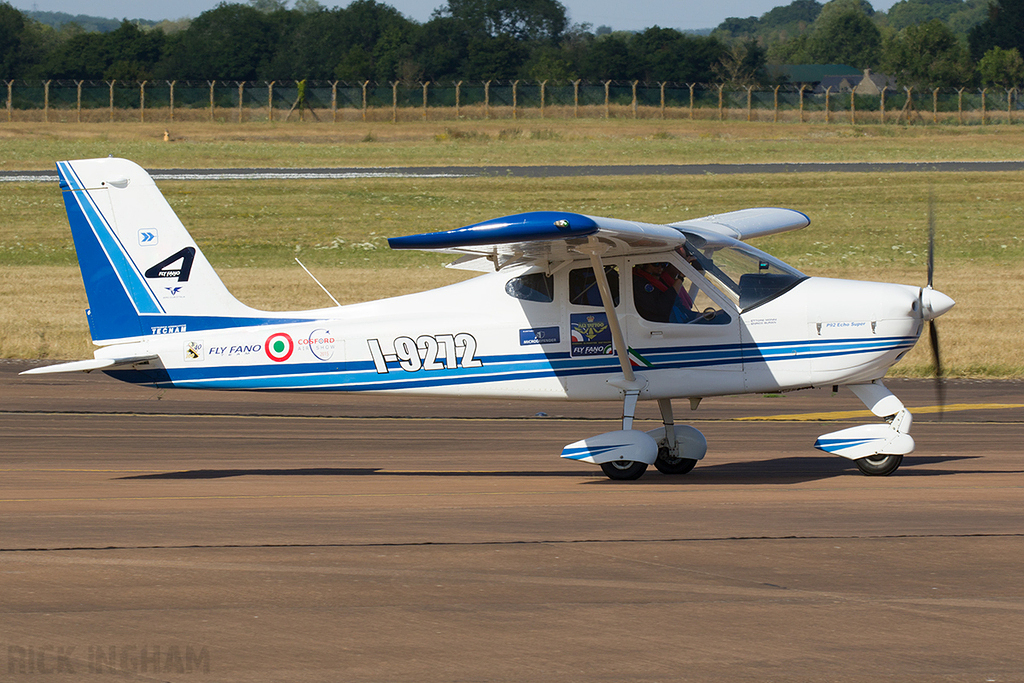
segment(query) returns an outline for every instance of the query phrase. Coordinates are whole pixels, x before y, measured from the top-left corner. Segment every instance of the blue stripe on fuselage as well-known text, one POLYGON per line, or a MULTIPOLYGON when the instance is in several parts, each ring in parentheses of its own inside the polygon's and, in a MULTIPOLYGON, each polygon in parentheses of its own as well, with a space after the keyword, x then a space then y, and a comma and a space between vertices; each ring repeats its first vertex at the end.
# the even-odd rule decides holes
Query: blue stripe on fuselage
MULTIPOLYGON (((388 373, 378 373, 372 361, 276 363, 210 367, 193 366, 163 370, 141 382, 195 388, 367 391, 426 388, 545 378, 618 373, 619 365, 616 356, 586 357, 570 357, 566 352, 548 354, 510 354, 479 357, 483 364, 477 368, 457 368, 428 371, 405 372, 392 363, 388 373)), ((713 368, 736 364, 777 360, 831 357, 892 351, 913 346, 914 337, 892 337, 886 339, 780 342, 759 345, 747 344, 712 345, 640 350, 655 366, 636 370, 639 374, 660 369, 713 368)), ((116 371, 121 375, 129 371, 116 371)))

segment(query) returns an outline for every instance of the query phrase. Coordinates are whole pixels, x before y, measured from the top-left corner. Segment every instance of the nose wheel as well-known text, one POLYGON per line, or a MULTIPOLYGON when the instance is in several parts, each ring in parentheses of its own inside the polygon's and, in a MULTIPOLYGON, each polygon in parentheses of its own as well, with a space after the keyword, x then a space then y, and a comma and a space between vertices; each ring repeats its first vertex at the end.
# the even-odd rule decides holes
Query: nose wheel
POLYGON ((616 460, 601 464, 601 468, 605 475, 611 479, 623 481, 628 480, 635 480, 642 476, 648 468, 648 464, 640 461, 622 460, 616 460))
POLYGON ((863 474, 870 476, 886 476, 891 474, 896 471, 902 462, 903 455, 877 455, 855 460, 857 466, 863 474))

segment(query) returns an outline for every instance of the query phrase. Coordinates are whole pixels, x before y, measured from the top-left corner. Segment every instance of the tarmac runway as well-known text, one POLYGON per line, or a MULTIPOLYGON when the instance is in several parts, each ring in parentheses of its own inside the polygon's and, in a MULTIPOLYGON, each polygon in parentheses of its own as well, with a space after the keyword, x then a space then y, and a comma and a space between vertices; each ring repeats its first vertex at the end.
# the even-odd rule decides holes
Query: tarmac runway
MULTIPOLYGON (((1024 382, 953 381, 940 416, 930 382, 903 380, 888 384, 915 412, 916 451, 892 477, 865 477, 849 462, 813 450, 815 436, 870 418, 848 390, 707 399, 694 414, 680 400, 676 420, 693 424, 707 435, 710 452, 691 474, 673 477, 652 470, 637 482, 611 482, 595 467, 557 458, 564 444, 615 428, 618 404, 437 400, 356 395, 162 391, 126 385, 99 374, 16 376, 34 362, 0 361, 0 656, 0 680, 20 681, 125 680, 164 681, 1024 681, 1024 456, 1024 382)), ((655 427, 657 409, 644 404, 638 416, 655 427)))
MULTIPOLYGON (((357 167, 277 168, 147 169, 154 180, 214 181, 219 180, 288 180, 378 178, 515 177, 537 178, 560 177, 662 175, 720 175, 772 173, 840 173, 1011 172, 1024 170, 1024 160, 997 161, 866 162, 791 162, 723 164, 622 164, 586 165, 478 166, 357 167)), ((0 170, 0 182, 57 182, 58 178, 54 171, 0 170)))

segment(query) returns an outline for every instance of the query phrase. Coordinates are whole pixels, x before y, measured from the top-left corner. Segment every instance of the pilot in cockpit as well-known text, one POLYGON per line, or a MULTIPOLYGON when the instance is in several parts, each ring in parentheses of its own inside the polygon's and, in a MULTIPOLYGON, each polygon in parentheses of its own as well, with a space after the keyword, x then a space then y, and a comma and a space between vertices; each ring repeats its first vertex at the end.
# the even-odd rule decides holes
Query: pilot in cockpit
POLYGON ((694 318, 692 300, 684 287, 684 276, 671 264, 663 262, 653 262, 636 265, 633 269, 633 280, 634 302, 637 311, 644 319, 656 322, 686 322, 694 318))

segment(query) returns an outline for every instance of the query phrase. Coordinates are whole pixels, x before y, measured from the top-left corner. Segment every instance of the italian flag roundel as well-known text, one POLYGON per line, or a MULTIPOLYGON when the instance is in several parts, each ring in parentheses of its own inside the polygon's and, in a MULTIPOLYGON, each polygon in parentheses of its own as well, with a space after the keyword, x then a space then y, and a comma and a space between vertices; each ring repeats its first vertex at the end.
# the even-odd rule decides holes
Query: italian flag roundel
POLYGON ((271 335, 266 341, 264 347, 266 353, 269 358, 276 362, 282 362, 288 359, 292 355, 294 348, 294 343, 291 337, 286 333, 281 332, 271 335))

